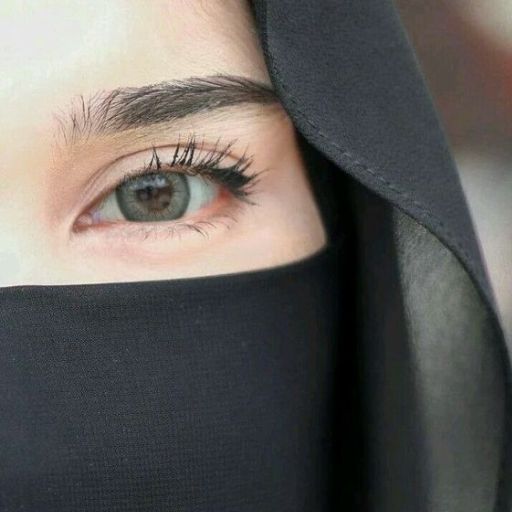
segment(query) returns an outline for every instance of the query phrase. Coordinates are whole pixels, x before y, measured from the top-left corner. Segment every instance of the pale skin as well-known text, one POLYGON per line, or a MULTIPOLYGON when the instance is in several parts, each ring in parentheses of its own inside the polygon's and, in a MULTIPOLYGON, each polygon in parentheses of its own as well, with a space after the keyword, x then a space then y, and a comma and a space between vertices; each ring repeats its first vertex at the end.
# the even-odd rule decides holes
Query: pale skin
POLYGON ((263 269, 300 260, 318 252, 326 244, 326 235, 305 172, 292 123, 278 103, 250 102, 141 126, 70 136, 70 111, 83 120, 82 105, 92 98, 105 98, 112 90, 222 75, 240 77, 272 87, 246 3, 242 0, 90 0, 86 1, 48 0, 26 4, 9 0, 0 4, 0 96, 2 108, 0 127, 0 286, 103 283, 198 277, 263 269), (197 199, 198 207, 187 216, 172 220, 141 222, 119 219, 114 222, 90 222, 88 214, 101 198, 113 192, 123 176, 149 164, 156 147, 165 171, 183 172, 168 163, 179 142, 182 146, 193 138, 197 143, 197 155, 207 156, 228 147, 222 165, 232 165, 244 155, 252 160, 246 174, 257 175, 246 201, 241 201, 219 184, 209 191, 211 201, 197 199), (189 228, 198 223, 202 229, 189 228))

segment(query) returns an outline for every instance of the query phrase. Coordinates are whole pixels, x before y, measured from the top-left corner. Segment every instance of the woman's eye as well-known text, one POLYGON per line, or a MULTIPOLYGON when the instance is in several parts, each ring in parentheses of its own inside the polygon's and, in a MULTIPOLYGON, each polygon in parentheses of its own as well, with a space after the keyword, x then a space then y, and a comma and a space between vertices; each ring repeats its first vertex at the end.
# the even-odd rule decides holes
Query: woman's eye
POLYGON ((131 178, 120 185, 91 213, 94 223, 104 223, 120 221, 145 222, 154 222, 173 221, 193 214, 213 202, 219 195, 220 187, 212 181, 200 176, 193 176, 178 172, 154 172, 131 178))
POLYGON ((213 150, 205 150, 192 139, 187 145, 155 149, 151 152, 145 151, 120 159, 117 164, 108 169, 107 175, 115 175, 122 171, 127 172, 123 178, 105 188, 104 192, 97 195, 103 199, 90 202, 88 210, 80 215, 75 224, 75 231, 78 232, 98 226, 115 228, 122 224, 145 223, 174 223, 171 227, 178 224, 182 218, 191 229, 199 230, 198 223, 212 225, 212 218, 219 215, 235 201, 248 201, 257 174, 248 173, 252 160, 244 156, 236 158, 230 155, 231 144, 219 149, 218 144, 213 150))

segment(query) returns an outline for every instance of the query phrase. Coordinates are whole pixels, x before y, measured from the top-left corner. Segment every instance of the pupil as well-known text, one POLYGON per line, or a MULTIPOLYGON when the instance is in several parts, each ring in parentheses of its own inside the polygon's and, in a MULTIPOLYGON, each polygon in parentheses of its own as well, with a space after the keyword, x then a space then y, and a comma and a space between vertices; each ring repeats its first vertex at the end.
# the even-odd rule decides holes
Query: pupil
POLYGON ((147 186, 136 191, 136 196, 138 200, 144 203, 149 212, 158 212, 169 207, 171 203, 171 199, 173 194, 173 188, 169 183, 169 185, 161 188, 157 188, 153 186, 147 186))

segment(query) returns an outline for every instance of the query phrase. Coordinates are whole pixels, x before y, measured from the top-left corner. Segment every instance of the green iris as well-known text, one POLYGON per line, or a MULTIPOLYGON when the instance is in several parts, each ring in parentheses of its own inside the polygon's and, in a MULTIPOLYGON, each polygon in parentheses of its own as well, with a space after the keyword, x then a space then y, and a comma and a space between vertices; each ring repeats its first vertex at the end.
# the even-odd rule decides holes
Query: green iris
POLYGON ((170 173, 152 173, 135 177, 124 183, 116 189, 116 197, 120 210, 127 220, 142 222, 167 221, 178 219, 186 212, 190 202, 190 190, 187 176, 182 173, 170 173))

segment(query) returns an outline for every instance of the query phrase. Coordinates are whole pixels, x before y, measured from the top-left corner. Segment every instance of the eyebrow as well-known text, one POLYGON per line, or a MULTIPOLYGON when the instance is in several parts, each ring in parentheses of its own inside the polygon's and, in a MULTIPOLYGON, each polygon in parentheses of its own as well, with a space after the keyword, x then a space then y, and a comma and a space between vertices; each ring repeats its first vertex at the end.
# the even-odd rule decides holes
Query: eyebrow
POLYGON ((110 134, 172 121, 203 113, 208 113, 220 109, 248 104, 270 105, 278 103, 278 98, 272 88, 266 84, 243 77, 224 75, 215 75, 206 77, 193 77, 186 79, 160 83, 138 87, 124 87, 105 92, 99 92, 89 98, 79 95, 73 103, 70 110, 55 116, 59 126, 59 130, 66 144, 71 144, 94 135, 110 134))

